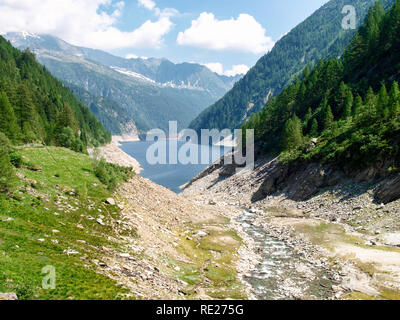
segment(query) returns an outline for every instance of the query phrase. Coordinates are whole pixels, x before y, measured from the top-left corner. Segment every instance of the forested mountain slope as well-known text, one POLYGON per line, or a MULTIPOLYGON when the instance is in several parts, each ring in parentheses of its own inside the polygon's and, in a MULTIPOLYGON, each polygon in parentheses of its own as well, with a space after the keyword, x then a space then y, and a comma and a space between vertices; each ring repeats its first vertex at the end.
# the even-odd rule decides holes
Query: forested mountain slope
POLYGON ((306 68, 301 78, 283 90, 281 94, 271 100, 262 112, 253 116, 243 125, 244 129, 255 129, 257 144, 263 153, 273 154, 281 153, 281 161, 315 161, 334 164, 343 169, 353 170, 372 166, 380 166, 385 174, 397 172, 400 162, 399 144, 400 140, 400 94, 398 82, 400 78, 400 0, 397 0, 393 7, 386 13, 380 2, 371 8, 363 26, 355 36, 341 59, 332 58, 327 60, 321 60, 311 72, 306 68))
POLYGON ((88 144, 95 145, 103 144, 110 141, 110 135, 96 119, 89 109, 76 99, 72 92, 65 88, 63 84, 52 76, 47 70, 36 61, 34 55, 28 51, 20 51, 12 47, 10 43, 0 36, 0 129, 13 143, 43 142, 47 144, 58 145, 68 147, 78 151, 83 151, 88 144))
POLYGON ((128 113, 116 102, 110 99, 101 96, 97 96, 93 95, 84 89, 80 87, 71 84, 67 84, 68 88, 75 94, 77 98, 89 108, 95 116, 104 126, 108 131, 113 133, 113 135, 121 135, 125 133, 130 133, 135 132, 136 128, 135 124, 128 113))
MULTIPOLYGON (((341 56, 349 42, 354 35, 355 30, 345 30, 341 27, 344 16, 341 11, 345 5, 353 5, 356 9, 358 25, 362 22, 370 6, 375 3, 375 0, 332 0, 278 41, 272 51, 261 58, 242 80, 236 83, 233 89, 226 94, 223 98, 207 109, 191 123, 190 127, 196 130, 211 128, 223 129, 228 128, 238 128, 253 113, 259 112, 265 105, 269 96, 279 94, 287 85, 293 81, 295 76, 300 74, 306 65, 313 66, 322 58, 341 56)), ((383 5, 386 9, 393 4, 395 0, 382 0, 383 5)))

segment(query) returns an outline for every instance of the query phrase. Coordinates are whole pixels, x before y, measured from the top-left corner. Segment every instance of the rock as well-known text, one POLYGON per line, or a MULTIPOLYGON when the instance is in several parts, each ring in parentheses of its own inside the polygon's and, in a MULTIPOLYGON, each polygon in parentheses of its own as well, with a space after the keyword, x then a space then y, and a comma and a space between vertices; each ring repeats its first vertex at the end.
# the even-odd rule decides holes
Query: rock
POLYGON ((68 250, 64 250, 64 254, 65 252, 68 256, 70 255, 74 255, 79 254, 79 252, 75 250, 69 249, 68 250))
POLYGON ((309 199, 316 194, 323 188, 333 186, 344 181, 346 178, 345 173, 328 165, 323 166, 317 163, 303 164, 293 164, 291 165, 279 163, 277 160, 273 160, 263 173, 263 178, 265 179, 260 188, 252 197, 252 202, 254 202, 262 200, 268 196, 272 195, 278 191, 284 191, 289 199, 297 201, 304 201, 309 199))
POLYGON ((15 293, 0 293, 0 301, 6 301, 4 300, 11 301, 18 300, 17 294, 15 293))
POLYGON ((207 233, 203 231, 200 231, 194 236, 199 237, 204 237, 208 236, 208 233, 207 233))
POLYGON ((100 218, 96 220, 97 223, 103 226, 105 226, 105 224, 102 219, 101 220, 100 218))
POLYGON ((220 177, 224 178, 229 177, 235 174, 237 166, 233 164, 228 164, 230 165, 224 165, 224 166, 221 170, 219 174, 220 177))
POLYGON ((385 234, 380 237, 381 240, 384 244, 389 246, 400 247, 400 233, 392 233, 388 234, 385 234))
POLYGON ((400 199, 400 176, 397 177, 393 179, 388 179, 384 181, 375 189, 374 196, 375 200, 381 203, 386 204, 397 200, 400 199))
POLYGON ((116 205, 116 203, 114 199, 113 198, 109 198, 104 202, 109 205, 114 205, 112 206, 116 205))

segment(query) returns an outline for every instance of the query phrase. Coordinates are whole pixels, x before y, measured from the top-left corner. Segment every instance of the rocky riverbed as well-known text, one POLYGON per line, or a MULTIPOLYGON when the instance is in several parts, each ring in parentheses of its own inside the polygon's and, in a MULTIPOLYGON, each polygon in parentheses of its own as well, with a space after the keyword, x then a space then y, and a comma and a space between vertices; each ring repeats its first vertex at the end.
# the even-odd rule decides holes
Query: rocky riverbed
MULTIPOLYGON (((379 299, 398 299, 400 290, 400 245, 399 241, 400 229, 400 200, 384 205, 376 202, 373 195, 376 185, 365 183, 357 183, 347 180, 331 187, 326 187, 308 200, 302 201, 290 200, 286 192, 279 192, 254 202, 254 196, 265 182, 264 174, 269 171, 270 162, 264 161, 258 163, 254 171, 227 172, 227 167, 215 165, 188 184, 183 192, 183 196, 219 206, 232 206, 244 208, 252 214, 250 224, 256 228, 252 235, 256 243, 254 249, 261 254, 270 255, 282 251, 279 247, 269 252, 269 247, 274 245, 275 240, 292 249, 293 255, 289 260, 294 261, 288 265, 282 264, 281 271, 290 273, 291 269, 295 271, 280 291, 280 278, 276 278, 267 286, 275 288, 276 292, 257 293, 262 263, 244 278, 251 286, 257 298, 278 298, 313 299, 311 298, 356 299, 372 298, 379 299), (290 285, 307 278, 300 273, 304 270, 308 274, 307 285, 294 285, 293 288, 309 288, 301 292, 292 290, 290 285), (323 294, 318 293, 317 286, 324 288, 323 294), (299 257, 304 263, 297 263, 295 257, 299 257), (279 292, 286 292, 286 295, 279 295, 279 292)), ((241 219, 249 219, 244 213, 241 219)))

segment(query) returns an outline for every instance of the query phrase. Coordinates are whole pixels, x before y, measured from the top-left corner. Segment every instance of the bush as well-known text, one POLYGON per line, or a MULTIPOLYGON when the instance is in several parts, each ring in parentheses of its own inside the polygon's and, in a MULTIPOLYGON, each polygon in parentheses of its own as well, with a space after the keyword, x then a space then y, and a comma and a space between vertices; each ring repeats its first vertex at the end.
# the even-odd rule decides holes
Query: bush
POLYGON ((67 148, 77 152, 82 152, 86 149, 85 148, 82 142, 78 136, 74 133, 73 129, 69 127, 65 127, 57 137, 57 144, 58 146, 67 148))
POLYGON ((113 164, 106 162, 104 158, 103 158, 99 160, 94 160, 94 165, 93 163, 94 171, 95 175, 101 182, 107 186, 109 190, 113 190, 117 187, 120 182, 126 181, 136 174, 131 167, 124 167, 113 164))
POLYGON ((12 165, 16 168, 20 168, 23 164, 23 160, 21 156, 15 152, 13 152, 9 154, 10 158, 10 161, 12 165))

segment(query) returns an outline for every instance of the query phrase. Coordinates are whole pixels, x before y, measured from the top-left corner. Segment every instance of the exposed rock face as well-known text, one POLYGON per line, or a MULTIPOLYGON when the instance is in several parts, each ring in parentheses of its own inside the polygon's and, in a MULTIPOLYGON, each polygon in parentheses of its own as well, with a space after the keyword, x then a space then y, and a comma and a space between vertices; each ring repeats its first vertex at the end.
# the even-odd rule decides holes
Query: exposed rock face
POLYGON ((263 199, 267 196, 271 195, 279 191, 285 192, 288 198, 297 201, 303 201, 308 199, 318 193, 321 188, 332 186, 344 181, 346 178, 345 173, 330 166, 325 166, 315 163, 300 165, 291 165, 279 163, 276 159, 266 170, 264 178, 265 179, 259 190, 254 194, 252 200, 255 202, 263 199))
POLYGON ((375 193, 375 199, 379 202, 386 204, 396 200, 400 199, 400 176, 398 176, 398 177, 390 179, 388 179, 384 181, 376 188, 375 193))

